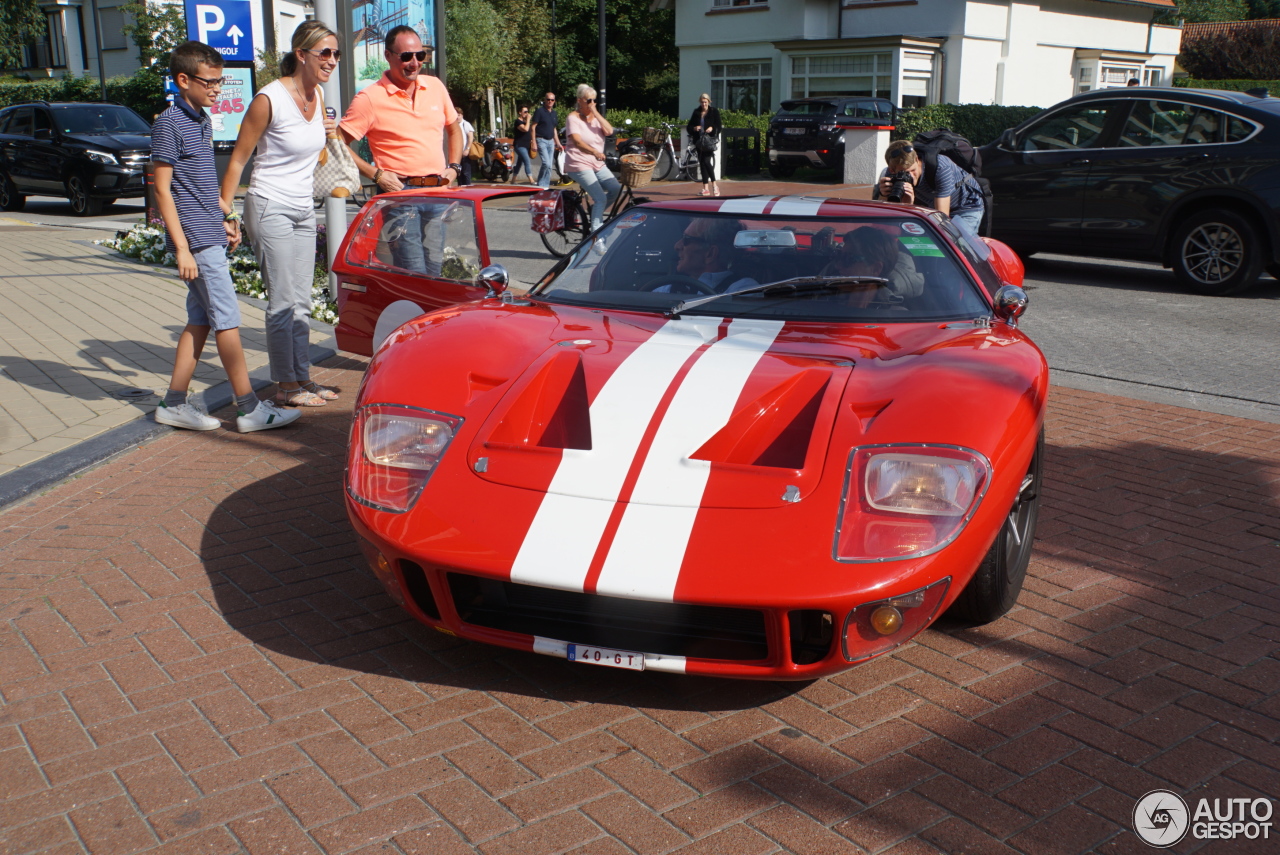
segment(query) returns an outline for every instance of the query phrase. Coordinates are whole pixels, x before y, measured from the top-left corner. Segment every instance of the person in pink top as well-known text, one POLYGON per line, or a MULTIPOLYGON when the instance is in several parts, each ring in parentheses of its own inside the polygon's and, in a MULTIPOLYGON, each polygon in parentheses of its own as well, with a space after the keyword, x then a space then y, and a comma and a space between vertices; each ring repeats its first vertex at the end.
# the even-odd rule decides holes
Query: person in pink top
POLYGON ((575 112, 569 114, 566 123, 567 140, 565 169, 569 176, 592 198, 591 227, 593 231, 601 227, 605 210, 614 202, 621 191, 620 183, 605 164, 605 138, 614 132, 612 127, 596 108, 596 90, 585 84, 577 87, 577 100, 575 112))

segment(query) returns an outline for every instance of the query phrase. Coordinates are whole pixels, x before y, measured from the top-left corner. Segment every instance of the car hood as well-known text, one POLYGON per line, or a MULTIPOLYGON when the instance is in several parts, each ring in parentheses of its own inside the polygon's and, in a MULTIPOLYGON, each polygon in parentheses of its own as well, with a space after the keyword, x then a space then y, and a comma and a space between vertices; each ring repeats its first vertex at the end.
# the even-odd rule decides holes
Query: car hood
POLYGON ((144 150, 149 150, 151 146, 151 136, 136 134, 68 134, 66 139, 91 147, 106 148, 113 151, 144 150))
POLYGON ((539 306, 515 308, 487 301, 424 316, 398 329, 374 360, 361 400, 398 402, 463 416, 467 468, 484 481, 568 498, 683 508, 771 508, 814 494, 825 476, 840 479, 850 446, 880 441, 955 441, 957 437, 988 446, 993 430, 986 424, 1043 380, 1043 356, 1019 332, 977 324, 862 325, 696 317, 673 320, 647 314, 539 306), (421 367, 433 366, 428 380, 421 367))

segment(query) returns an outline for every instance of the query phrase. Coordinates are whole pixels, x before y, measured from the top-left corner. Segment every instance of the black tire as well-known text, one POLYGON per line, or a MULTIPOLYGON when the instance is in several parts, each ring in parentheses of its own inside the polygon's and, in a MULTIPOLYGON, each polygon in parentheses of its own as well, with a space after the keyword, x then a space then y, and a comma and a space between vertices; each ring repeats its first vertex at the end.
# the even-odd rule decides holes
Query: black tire
POLYGON ((580 244, 587 236, 589 232, 584 212, 579 210, 579 223, 577 227, 540 234, 542 241, 549 252, 558 259, 565 256, 580 244))
POLYGON ((1253 222, 1235 212, 1227 209, 1210 209, 1193 215, 1179 225, 1174 234, 1171 255, 1175 276, 1189 291, 1210 296, 1224 296, 1240 292, 1253 285, 1260 276, 1264 260, 1264 244, 1253 222))
POLYGON ((1019 491, 992 546, 964 590, 947 612, 950 616, 975 624, 990 623, 1007 613, 1013 606, 1022 588, 1031 556, 1039 509, 1043 472, 1044 434, 1042 429, 1030 464, 1019 491))
POLYGON ((103 200, 90 195, 88 185, 83 176, 74 174, 67 179, 66 186, 67 194, 73 213, 78 216, 95 216, 101 213, 103 200))
POLYGON ((21 211, 25 207, 26 196, 19 194, 16 187, 7 174, 0 174, 0 209, 11 212, 21 211))
POLYGON ((797 168, 794 164, 778 162, 769 164, 769 171, 771 176, 776 179, 786 179, 791 177, 795 172, 797 168))

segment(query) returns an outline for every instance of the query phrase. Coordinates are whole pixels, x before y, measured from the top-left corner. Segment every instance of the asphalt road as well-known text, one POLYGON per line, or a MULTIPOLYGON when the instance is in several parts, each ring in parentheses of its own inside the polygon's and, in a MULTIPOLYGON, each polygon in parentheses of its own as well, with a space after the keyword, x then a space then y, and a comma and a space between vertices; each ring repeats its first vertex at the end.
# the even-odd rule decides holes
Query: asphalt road
MULTIPOLYGON (((1280 283, 1266 275, 1247 293, 1227 298, 1202 297, 1181 291, 1171 272, 1153 264, 1092 259, 1071 256, 1041 255, 1028 259, 1025 285, 1032 300, 1022 325, 1046 353, 1056 384, 1280 423, 1280 283)), ((494 261, 507 267, 514 282, 528 286, 538 281, 556 262, 529 227, 528 215, 521 209, 487 209, 488 237, 494 261)), ((72 217, 65 200, 32 197, 23 213, 3 215, 43 223, 114 229, 142 214, 141 200, 124 200, 97 218, 72 217)))

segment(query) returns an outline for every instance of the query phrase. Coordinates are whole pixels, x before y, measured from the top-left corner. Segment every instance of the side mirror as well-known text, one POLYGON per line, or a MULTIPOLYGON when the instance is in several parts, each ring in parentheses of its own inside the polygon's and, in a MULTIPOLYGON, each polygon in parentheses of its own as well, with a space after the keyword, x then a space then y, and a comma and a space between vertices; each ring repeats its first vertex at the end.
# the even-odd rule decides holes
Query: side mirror
POLYGON ((487 297, 495 297, 504 292, 509 287, 509 275, 504 266, 495 264, 487 266, 480 271, 473 282, 478 287, 483 287, 487 289, 487 297))
POLYGON ((1025 313, 1029 300, 1028 296, 1022 288, 1010 285, 1000 287, 994 296, 993 303, 995 317, 1012 327, 1016 327, 1018 318, 1025 313))
POLYGON ((1016 150, 1016 141, 1013 129, 1006 129, 998 139, 998 147, 1005 150, 1011 151, 1016 150))

